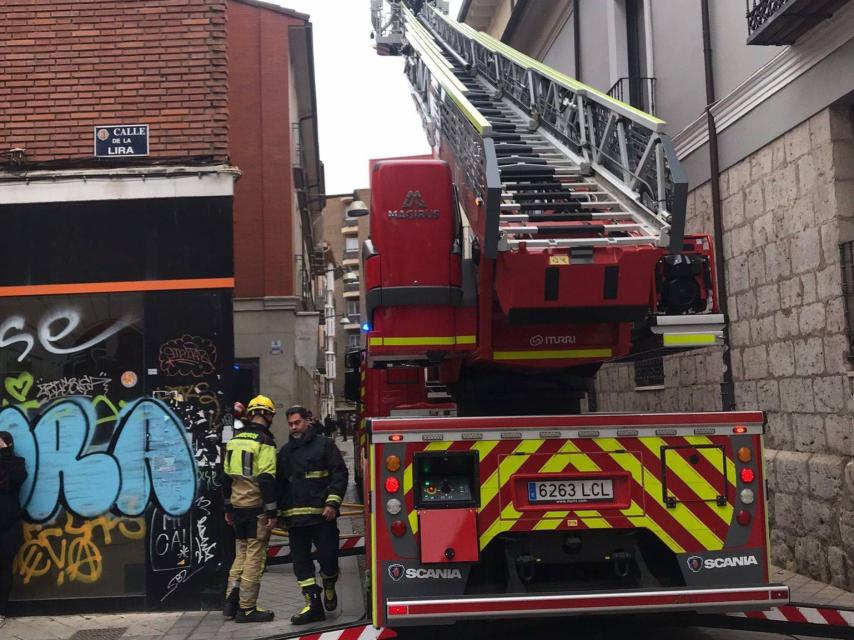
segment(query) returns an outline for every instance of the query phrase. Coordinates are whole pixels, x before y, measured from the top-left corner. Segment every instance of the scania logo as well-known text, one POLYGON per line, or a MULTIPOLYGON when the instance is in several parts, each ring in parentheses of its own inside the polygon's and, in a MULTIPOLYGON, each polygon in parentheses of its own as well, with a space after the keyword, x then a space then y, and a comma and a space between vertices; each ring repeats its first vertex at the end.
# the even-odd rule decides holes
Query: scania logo
POLYGON ((438 209, 429 209, 422 196, 420 191, 409 191, 403 201, 399 210, 390 210, 386 213, 389 218, 410 219, 437 219, 440 217, 438 209))
POLYGON ((759 564, 755 555, 745 555, 743 556, 721 557, 703 559, 698 556, 692 556, 686 559, 687 564, 690 570, 695 573, 699 572, 701 569, 710 570, 738 567, 754 566, 759 564))
POLYGON ((388 566, 388 573, 391 578, 395 581, 399 581, 404 575, 405 569, 403 565, 399 564, 393 564, 388 566))
POLYGON ((535 335, 529 339, 529 345, 532 347, 538 347, 544 345, 572 345, 576 343, 576 335, 551 336, 535 335))
POLYGON ((404 578, 411 580, 428 579, 462 579, 462 574, 460 569, 436 568, 437 569, 415 568, 406 568, 400 564, 393 564, 388 566, 388 574, 396 582, 404 578))
POLYGON ((702 558, 698 556, 692 556, 687 559, 687 563, 688 567, 691 571, 695 573, 699 572, 702 568, 702 558))

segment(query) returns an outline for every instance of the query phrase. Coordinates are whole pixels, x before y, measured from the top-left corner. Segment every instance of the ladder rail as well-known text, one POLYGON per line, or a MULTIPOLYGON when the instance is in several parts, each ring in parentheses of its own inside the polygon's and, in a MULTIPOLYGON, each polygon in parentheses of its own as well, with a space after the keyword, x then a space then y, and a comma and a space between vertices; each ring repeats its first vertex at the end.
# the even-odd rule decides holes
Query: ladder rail
POLYGON ((531 118, 534 125, 543 125, 573 151, 589 160, 592 168, 597 171, 604 170, 623 184, 638 205, 648 209, 662 224, 662 241, 669 242, 669 247, 681 246, 687 197, 687 180, 678 160, 664 131, 664 122, 558 72, 487 35, 476 31, 467 25, 456 23, 428 4, 419 15, 443 40, 458 49, 457 54, 464 55, 461 36, 468 36, 472 67, 497 87, 531 118))
POLYGON ((431 144, 450 165, 460 192, 460 204, 481 241, 484 255, 493 259, 497 254, 498 243, 501 183, 491 124, 468 98, 468 91, 453 74, 447 63, 436 54, 436 43, 432 35, 418 20, 406 6, 400 5, 405 30, 407 65, 406 71, 431 144))

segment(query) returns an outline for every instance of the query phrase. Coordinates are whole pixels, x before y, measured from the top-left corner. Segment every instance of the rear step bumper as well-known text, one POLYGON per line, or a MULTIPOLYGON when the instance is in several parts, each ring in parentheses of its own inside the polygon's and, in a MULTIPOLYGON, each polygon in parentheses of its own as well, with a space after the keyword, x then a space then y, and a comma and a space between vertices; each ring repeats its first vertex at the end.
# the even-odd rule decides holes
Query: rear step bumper
POLYGON ((705 613, 735 611, 756 611, 789 604, 789 588, 781 584, 768 585, 722 588, 695 588, 636 590, 602 593, 578 593, 558 595, 532 595, 468 596, 456 598, 411 598, 388 600, 386 606, 388 623, 429 619, 462 619, 482 617, 510 617, 514 616, 630 613, 662 611, 696 611, 705 613))

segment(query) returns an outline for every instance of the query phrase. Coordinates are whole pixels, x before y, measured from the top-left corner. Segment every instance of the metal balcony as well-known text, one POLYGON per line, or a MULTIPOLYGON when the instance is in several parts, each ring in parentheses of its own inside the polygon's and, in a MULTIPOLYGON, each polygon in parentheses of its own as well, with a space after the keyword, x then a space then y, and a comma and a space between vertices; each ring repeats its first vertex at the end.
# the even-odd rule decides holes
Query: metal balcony
POLYGON ((651 115, 656 115, 655 90, 655 77, 621 77, 614 84, 607 93, 611 97, 626 103, 651 115))
POLYGON ((790 45, 817 24, 830 18, 837 9, 846 4, 850 0, 746 0, 748 31, 747 45, 790 45))

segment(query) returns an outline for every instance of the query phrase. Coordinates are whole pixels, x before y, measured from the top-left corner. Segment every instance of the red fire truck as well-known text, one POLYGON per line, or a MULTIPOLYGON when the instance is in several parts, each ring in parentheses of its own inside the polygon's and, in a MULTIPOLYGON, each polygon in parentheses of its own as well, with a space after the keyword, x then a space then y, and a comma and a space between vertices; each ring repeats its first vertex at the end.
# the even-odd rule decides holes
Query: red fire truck
MULTIPOLYGON (((586 309, 599 313, 607 269, 617 267, 615 306, 648 305, 651 313, 661 305, 662 267, 670 254, 654 245, 611 250, 602 259, 574 266, 570 252, 557 249, 502 254, 500 268, 481 254, 472 281, 483 283, 471 297, 465 290, 465 259, 458 250, 461 233, 449 164, 441 160, 379 162, 372 176, 371 238, 363 253, 369 328, 360 367, 362 415, 357 463, 366 501, 366 543, 372 622, 383 627, 446 623, 467 619, 613 612, 756 610, 787 603, 788 588, 770 584, 762 452, 762 412, 672 414, 575 414, 588 377, 601 362, 631 353, 631 324, 614 319, 584 322, 586 309), (514 310, 535 318, 539 310, 575 311, 575 322, 513 322, 514 310), (554 302, 547 299, 546 273, 552 264, 562 265, 554 302), (497 280, 523 274, 515 287, 497 280)), ((685 241, 685 260, 712 261, 707 237, 685 241)), ((714 307, 711 269, 692 270, 698 287, 714 307)))

